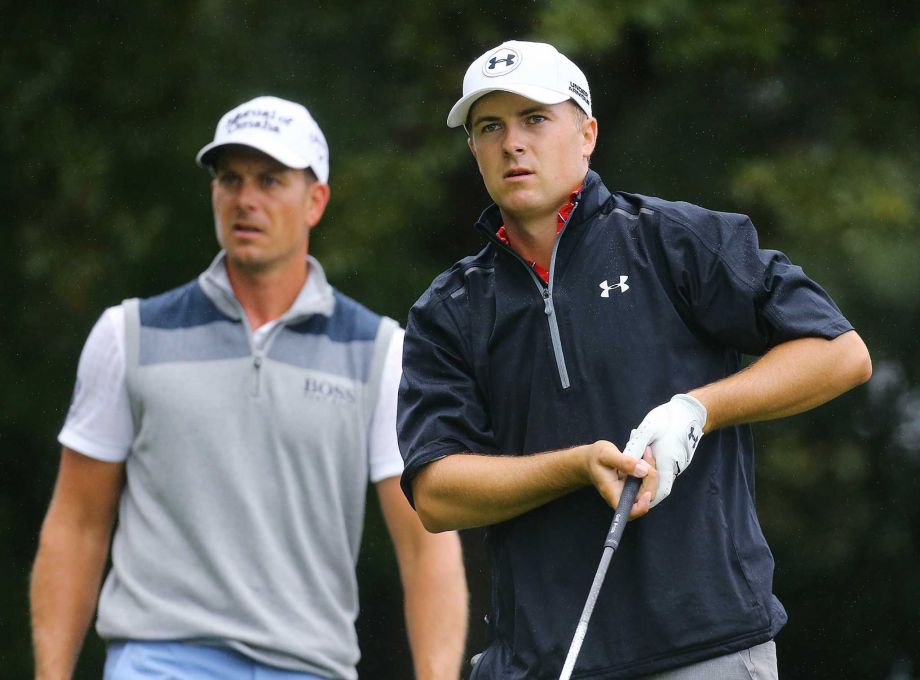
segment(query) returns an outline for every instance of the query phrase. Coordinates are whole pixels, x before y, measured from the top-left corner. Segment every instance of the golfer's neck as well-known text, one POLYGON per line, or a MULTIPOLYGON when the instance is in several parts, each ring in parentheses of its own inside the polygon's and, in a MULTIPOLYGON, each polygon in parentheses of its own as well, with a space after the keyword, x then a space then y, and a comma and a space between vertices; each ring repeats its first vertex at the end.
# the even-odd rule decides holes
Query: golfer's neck
POLYGON ((503 213, 505 220, 505 227, 512 249, 525 260, 535 262, 544 268, 548 269, 557 233, 557 213, 528 219, 516 219, 512 216, 507 216, 503 213))
POLYGON ((227 272, 233 291, 245 313, 253 330, 280 317, 291 307, 305 284, 309 273, 307 264, 301 260, 298 267, 289 267, 281 269, 250 270, 233 267, 228 263, 227 272))

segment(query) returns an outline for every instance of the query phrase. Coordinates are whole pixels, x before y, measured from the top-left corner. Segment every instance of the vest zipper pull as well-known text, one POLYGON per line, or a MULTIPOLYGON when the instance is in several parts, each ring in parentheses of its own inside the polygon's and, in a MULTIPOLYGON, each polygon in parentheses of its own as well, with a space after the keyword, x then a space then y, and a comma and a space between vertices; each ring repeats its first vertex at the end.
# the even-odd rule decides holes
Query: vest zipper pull
POLYGON ((253 373, 252 396, 258 396, 260 392, 260 370, 262 363, 262 356, 255 356, 253 360, 253 373))

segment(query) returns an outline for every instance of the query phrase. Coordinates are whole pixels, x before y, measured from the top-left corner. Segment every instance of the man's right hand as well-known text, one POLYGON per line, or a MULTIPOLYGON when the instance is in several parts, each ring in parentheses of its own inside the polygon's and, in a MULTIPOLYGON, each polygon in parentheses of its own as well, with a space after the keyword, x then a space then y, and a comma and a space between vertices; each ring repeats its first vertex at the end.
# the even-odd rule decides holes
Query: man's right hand
POLYGON ((629 520, 641 517, 649 511, 650 505, 657 492, 658 486, 658 474, 650 448, 646 448, 641 459, 637 459, 619 450, 612 442, 600 440, 587 447, 586 467, 591 482, 611 508, 615 508, 624 487, 627 474, 639 478, 642 482, 635 502, 629 513, 629 520))

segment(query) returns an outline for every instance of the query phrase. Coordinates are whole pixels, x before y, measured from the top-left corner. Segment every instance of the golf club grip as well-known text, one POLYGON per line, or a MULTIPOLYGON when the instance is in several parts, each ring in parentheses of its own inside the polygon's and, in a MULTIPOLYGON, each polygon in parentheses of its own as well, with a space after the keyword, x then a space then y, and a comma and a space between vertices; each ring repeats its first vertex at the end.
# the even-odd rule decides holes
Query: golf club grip
POLYGON ((639 478, 629 476, 626 481, 614 514, 604 545, 611 548, 615 551, 618 546, 627 522, 630 510, 635 501, 641 482, 639 478))

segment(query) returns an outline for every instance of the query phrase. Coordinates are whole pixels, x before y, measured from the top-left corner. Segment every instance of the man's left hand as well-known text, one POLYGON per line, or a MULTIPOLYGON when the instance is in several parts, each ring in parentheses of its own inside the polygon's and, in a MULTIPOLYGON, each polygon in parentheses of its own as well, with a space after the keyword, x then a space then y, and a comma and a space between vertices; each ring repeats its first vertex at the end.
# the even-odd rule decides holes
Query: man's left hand
POLYGON ((650 507, 654 507, 669 495, 675 478, 689 466, 703 432, 707 417, 706 407, 695 398, 685 394, 677 394, 670 401, 651 410, 636 429, 632 433, 626 449, 630 451, 644 451, 646 446, 650 447, 656 461, 659 478, 657 495, 652 501, 650 507))

